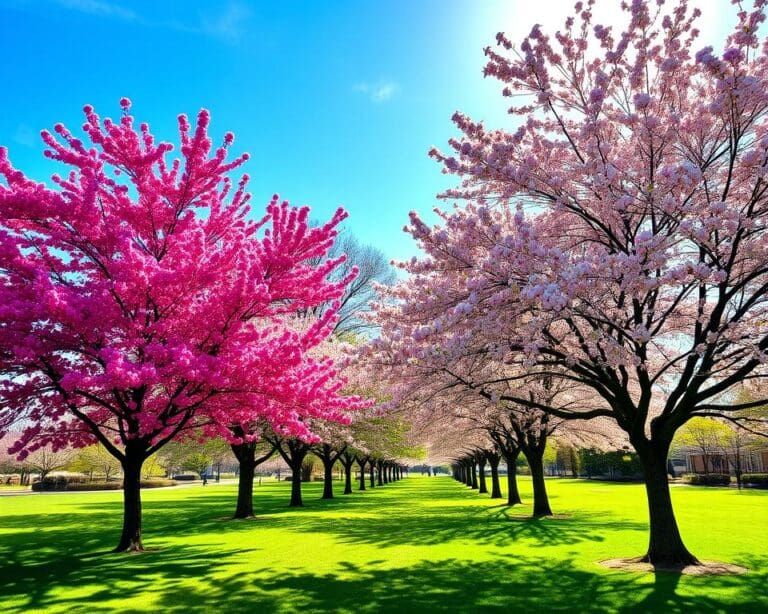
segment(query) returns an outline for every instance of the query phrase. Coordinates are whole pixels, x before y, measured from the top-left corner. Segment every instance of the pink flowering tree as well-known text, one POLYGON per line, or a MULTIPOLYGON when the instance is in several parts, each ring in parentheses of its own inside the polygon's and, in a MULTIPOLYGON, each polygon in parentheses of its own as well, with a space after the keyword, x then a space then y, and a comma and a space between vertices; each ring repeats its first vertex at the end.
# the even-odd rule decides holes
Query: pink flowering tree
POLYGON ((206 425, 221 408, 250 407, 264 395, 276 402, 261 406, 269 419, 289 430, 296 426, 277 409, 285 391, 274 385, 283 370, 295 368, 304 361, 301 339, 293 332, 264 322, 333 298, 343 291, 344 282, 325 283, 342 257, 309 266, 304 263, 326 254, 345 215, 340 209, 326 225, 310 227, 307 208, 294 208, 273 198, 261 220, 250 220, 245 176, 234 185, 228 176, 248 155, 227 161, 231 132, 217 148, 208 135, 209 113, 201 111, 193 128, 185 115, 179 116, 180 157, 167 161, 172 144, 156 143, 146 124, 135 127, 128 99, 121 100, 124 114, 119 121, 101 120, 90 106, 84 108, 87 145, 60 124, 53 133, 43 132, 47 157, 71 168, 65 176, 53 175, 54 188, 31 180, 11 165, 5 149, 0 149, 0 365, 0 425, 13 420, 25 426, 12 451, 21 457, 48 444, 54 449, 100 443, 121 462, 124 475, 124 516, 117 551, 142 550, 140 478, 142 462, 184 430, 206 425))
POLYGON ((590 409, 572 413, 509 391, 501 398, 565 418, 609 417, 627 434, 644 467, 650 524, 649 546, 643 560, 663 568, 699 563, 683 544, 673 511, 666 474, 667 453, 676 430, 694 416, 716 416, 742 421, 740 411, 766 402, 766 398, 734 403, 733 389, 745 380, 764 379, 768 360, 768 190, 768 43, 757 34, 765 19, 764 0, 757 0, 752 11, 738 9, 738 23, 722 51, 695 48, 697 8, 691 11, 684 0, 667 7, 660 3, 637 0, 624 5, 626 20, 619 28, 592 23, 592 2, 578 4, 562 30, 549 37, 536 25, 517 48, 501 33, 494 48, 488 48, 485 74, 501 81, 518 126, 514 131, 492 130, 458 112, 453 118, 462 135, 450 141, 450 151, 430 154, 462 182, 442 196, 468 204, 442 214, 441 225, 430 227, 414 213, 409 228, 427 255, 406 268, 432 292, 424 306, 442 311, 417 333, 427 338, 448 328, 447 353, 487 352, 520 370, 510 381, 532 376, 565 378, 591 388, 600 400, 590 409))

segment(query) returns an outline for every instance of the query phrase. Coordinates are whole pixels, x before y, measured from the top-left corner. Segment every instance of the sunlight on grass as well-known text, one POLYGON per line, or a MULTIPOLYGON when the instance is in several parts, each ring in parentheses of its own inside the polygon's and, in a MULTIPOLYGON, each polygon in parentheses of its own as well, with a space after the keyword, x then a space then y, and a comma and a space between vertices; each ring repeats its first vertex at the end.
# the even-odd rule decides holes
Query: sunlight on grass
MULTIPOLYGON (((330 501, 320 501, 321 484, 305 485, 305 509, 288 509, 289 484, 272 482, 256 488, 255 505, 259 519, 240 521, 226 519, 234 509, 234 485, 145 491, 145 545, 155 550, 139 555, 109 555, 118 535, 121 504, 118 492, 3 497, 0 502, 0 612, 142 611, 185 612, 276 612, 317 611, 358 612, 568 610, 606 612, 621 609, 668 612, 759 611, 768 608, 764 587, 768 578, 768 492, 684 487, 672 489, 683 535, 690 548, 701 558, 725 560, 751 568, 744 576, 682 577, 672 574, 645 575, 604 569, 596 564, 601 559, 641 554, 647 542, 646 510, 642 486, 569 480, 549 480, 553 510, 566 518, 533 520, 519 517, 530 512, 530 505, 508 508, 447 478, 414 478, 330 501)), ((530 482, 521 480, 522 497, 530 502, 530 482)))

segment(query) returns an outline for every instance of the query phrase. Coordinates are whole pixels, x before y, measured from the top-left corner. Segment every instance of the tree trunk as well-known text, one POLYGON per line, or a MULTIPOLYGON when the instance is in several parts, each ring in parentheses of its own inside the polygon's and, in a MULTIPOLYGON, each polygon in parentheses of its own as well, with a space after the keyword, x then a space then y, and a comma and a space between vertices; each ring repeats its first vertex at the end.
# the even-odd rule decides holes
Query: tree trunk
POLYGON ((485 469, 487 460, 484 456, 478 461, 479 469, 479 493, 483 494, 487 494, 488 492, 486 481, 486 476, 485 469))
POLYGON ((333 468, 334 462, 330 461, 330 459, 321 458, 324 466, 324 487, 322 499, 334 499, 333 490, 333 468))
POLYGON ((383 467, 383 463, 384 462, 380 461, 377 464, 377 480, 378 486, 382 486, 384 484, 383 479, 382 471, 383 467))
POLYGON ((365 468, 367 461, 360 462, 358 458, 358 465, 360 469, 360 476, 359 491, 366 491, 366 483, 365 468))
POLYGON ((370 485, 372 489, 376 486, 375 479, 375 462, 369 460, 370 485))
POLYGON ((543 450, 539 450, 529 452, 526 456, 531 473, 532 481, 534 502, 533 515, 535 517, 551 516, 552 514, 548 500, 544 476, 543 457, 543 450))
POLYGON ((478 489, 478 484, 477 471, 476 464, 472 461, 471 468, 471 480, 470 487, 473 489, 478 489))
POLYGON ((507 484, 508 490, 507 505, 511 506, 522 503, 519 493, 517 482, 517 469, 516 462, 519 455, 519 450, 513 453, 505 453, 505 461, 507 465, 507 484))
POLYGON ((651 441, 635 446, 644 470, 644 477, 648 503, 650 526, 650 533, 648 551, 640 560, 650 563, 657 568, 679 568, 700 563, 686 548, 680 535, 673 509, 666 470, 666 464, 669 444, 651 441))
POLYGON ((234 517, 239 519, 253 517, 253 484, 255 472, 255 447, 253 444, 243 443, 244 444, 230 445, 239 463, 238 491, 236 507, 234 517))
POLYGON ((341 461, 344 468, 345 486, 343 493, 344 495, 353 494, 352 485, 352 468, 354 463, 354 459, 347 461, 341 461))
POLYGON ((289 507, 303 507, 301 484, 302 484, 301 475, 301 463, 294 469, 292 466, 291 489, 291 497, 289 507))
POLYGON ((141 532, 141 496, 140 491, 141 469, 143 462, 143 457, 130 454, 126 449, 126 457, 121 460, 124 476, 123 481, 124 509, 122 533, 118 544, 113 552, 134 552, 143 551, 143 546, 141 532))
POLYGON ((489 463, 491 471, 491 480, 492 484, 491 491, 491 499, 495 499, 502 498, 502 496, 499 479, 498 468, 500 460, 499 455, 489 456, 489 463))

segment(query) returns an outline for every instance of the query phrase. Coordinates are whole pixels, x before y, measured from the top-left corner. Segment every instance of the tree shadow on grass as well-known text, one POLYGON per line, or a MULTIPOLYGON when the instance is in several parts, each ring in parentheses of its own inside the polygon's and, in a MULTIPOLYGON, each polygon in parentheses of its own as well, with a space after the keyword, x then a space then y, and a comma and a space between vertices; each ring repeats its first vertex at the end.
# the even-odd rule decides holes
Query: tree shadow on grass
MULTIPOLYGON (((425 491, 416 484, 397 483, 341 499, 326 500, 312 499, 306 508, 287 508, 288 486, 278 485, 257 492, 254 500, 256 515, 265 523, 259 525, 289 530, 298 534, 325 533, 346 544, 374 544, 378 546, 434 545, 457 541, 504 547, 521 540, 531 540, 543 545, 603 541, 607 523, 614 530, 648 531, 645 523, 581 514, 569 518, 539 519, 512 517, 530 510, 530 506, 509 508, 503 505, 491 505, 471 492, 464 494, 454 481, 444 480, 425 491)), ((49 513, 39 518, 46 528, 42 533, 22 532, 8 535, 0 546, 0 555, 6 548, 15 551, 27 549, 26 556, 31 562, 44 559, 51 554, 45 548, 29 547, 46 539, 67 550, 83 552, 109 550, 116 542, 119 534, 122 504, 119 499, 79 503, 74 507, 79 513, 49 513)), ((178 499, 145 500, 144 527, 145 544, 151 546, 164 537, 254 531, 253 523, 225 521, 234 512, 234 492, 202 492, 190 500, 188 492, 180 493, 178 499)), ((26 515, 0 517, 0 529, 29 530, 31 517, 26 515)), ((321 485, 312 484, 307 495, 319 495, 321 485)))
POLYGON ((727 611, 739 612, 760 611, 766 600, 760 597, 765 576, 748 580, 736 601, 718 599, 717 590, 726 579, 714 577, 713 591, 702 587, 692 595, 678 594, 679 576, 657 575, 655 583, 649 584, 635 574, 602 575, 575 569, 571 561, 552 562, 544 559, 522 558, 514 561, 500 559, 478 563, 455 559, 419 563, 413 566, 383 569, 374 564, 363 566, 345 562, 336 570, 326 572, 279 574, 270 569, 258 569, 250 577, 235 577, 185 593, 164 591, 160 607, 164 612, 177 613, 220 607, 228 612, 478 612, 634 612, 697 613, 727 611))
POLYGON ((358 515, 338 519, 342 522, 329 523, 320 515, 303 517, 291 530, 310 533, 321 532, 334 535, 339 542, 350 544, 374 544, 378 546, 423 545, 439 545, 458 540, 500 547, 509 546, 520 540, 532 540, 541 545, 572 544, 587 541, 604 541, 607 523, 613 530, 647 532, 646 523, 581 514, 566 518, 517 518, 510 515, 524 514, 527 508, 499 506, 491 507, 482 503, 458 507, 449 503, 443 506, 433 502, 426 508, 404 500, 387 506, 387 514, 358 515))
MULTIPOLYGON (((161 545, 158 551, 137 555, 104 554, 117 542, 121 503, 116 499, 67 504, 77 512, 0 516, 0 529, 7 529, 0 542, 0 611, 23 612, 53 608, 99 613, 115 610, 106 603, 121 596, 142 598, 147 605, 130 611, 156 611, 177 613, 223 611, 228 612, 412 612, 574 611, 587 612, 747 612, 768 610, 768 598, 765 594, 768 570, 741 576, 690 577, 661 573, 654 575, 614 571, 578 569, 572 559, 550 559, 520 556, 475 562, 456 558, 396 567, 383 550, 364 565, 349 562, 313 571, 284 572, 261 566, 259 548, 233 550, 216 546, 222 532, 256 531, 267 526, 291 531, 299 543, 318 534, 333 535, 341 547, 368 544, 379 546, 443 544, 457 539, 501 547, 525 539, 543 545, 602 540, 607 526, 646 532, 647 525, 594 516, 559 519, 508 519, 520 509, 489 504, 472 493, 458 493, 455 484, 447 480, 426 490, 405 482, 343 499, 344 508, 334 501, 319 501, 320 488, 307 488, 309 508, 287 509, 287 487, 277 485, 256 492, 255 505, 263 524, 225 522, 220 519, 233 511, 234 491, 208 492, 193 496, 168 494, 145 500, 147 546, 161 545), (2 608, 3 597, 21 605, 16 609, 2 608), (195 545, 178 543, 185 536, 196 537, 195 545), (165 537, 176 538, 170 546, 162 542, 165 537)), ((733 561, 753 569, 767 570, 768 556, 733 561)))
POLYGON ((233 558, 255 558, 256 549, 229 550, 215 553, 208 547, 175 545, 171 548, 136 554, 115 554, 108 551, 94 552, 84 556, 73 556, 64 551, 49 554, 44 561, 31 562, 27 556, 12 557, 4 561, 0 578, 0 604, 3 597, 20 601, 19 612, 39 611, 53 605, 69 609, 87 606, 88 612, 111 611, 115 609, 100 607, 98 603, 114 599, 122 594, 127 598, 144 594, 148 599, 156 597, 155 592, 190 586, 189 582, 215 573, 226 567, 233 558))

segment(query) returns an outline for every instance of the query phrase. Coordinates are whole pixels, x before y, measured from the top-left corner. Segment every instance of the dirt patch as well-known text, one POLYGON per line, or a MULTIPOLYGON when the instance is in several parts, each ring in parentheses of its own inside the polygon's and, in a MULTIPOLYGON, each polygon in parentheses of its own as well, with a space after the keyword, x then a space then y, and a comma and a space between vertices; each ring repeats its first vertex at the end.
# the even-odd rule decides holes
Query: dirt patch
POLYGON ((747 568, 732 564, 716 561, 701 561, 701 565, 691 565, 683 567, 661 568, 655 568, 649 563, 640 561, 636 558, 619 558, 600 561, 598 564, 611 569, 648 573, 654 573, 659 571, 689 575, 727 575, 742 574, 749 571, 747 568))

